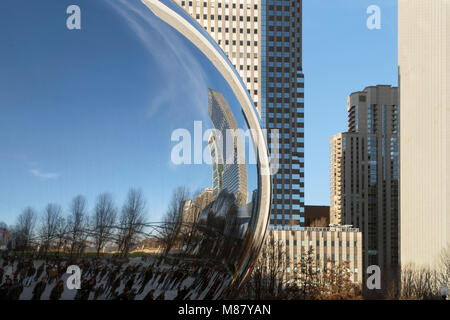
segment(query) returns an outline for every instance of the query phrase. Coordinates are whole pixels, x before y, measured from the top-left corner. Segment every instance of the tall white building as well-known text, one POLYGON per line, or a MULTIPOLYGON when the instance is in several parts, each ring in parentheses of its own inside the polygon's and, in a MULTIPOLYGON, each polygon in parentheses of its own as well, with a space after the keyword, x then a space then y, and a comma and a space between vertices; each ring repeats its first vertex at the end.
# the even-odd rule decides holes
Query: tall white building
POLYGON ((398 0, 399 21, 399 73, 401 109, 400 114, 400 242, 400 259, 402 264, 411 263, 436 265, 441 252, 450 242, 450 0, 398 0))

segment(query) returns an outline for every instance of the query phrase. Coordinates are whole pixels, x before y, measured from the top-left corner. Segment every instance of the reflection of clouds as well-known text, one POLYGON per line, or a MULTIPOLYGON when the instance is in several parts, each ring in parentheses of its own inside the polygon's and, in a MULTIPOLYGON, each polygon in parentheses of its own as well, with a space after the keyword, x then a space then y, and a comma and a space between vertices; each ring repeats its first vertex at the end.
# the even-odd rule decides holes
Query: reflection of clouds
POLYGON ((29 171, 33 176, 46 180, 52 179, 56 179, 60 176, 59 175, 58 173, 45 173, 38 171, 40 170, 33 169, 29 171))
MULTIPOLYGON (((200 110, 202 114, 205 113, 204 106, 207 100, 207 86, 206 82, 207 76, 199 62, 190 49, 182 39, 183 37, 169 27, 157 18, 138 0, 129 1, 125 0, 118 0, 113 1, 107 0, 106 3, 110 4, 118 14, 124 18, 128 25, 135 33, 146 50, 157 61, 160 72, 154 76, 161 80, 160 83, 164 86, 163 90, 155 90, 147 112, 147 117, 152 117, 160 111, 162 107, 169 105, 176 106, 185 110, 187 105, 194 106, 200 110)), ((181 117, 182 115, 178 110, 174 110, 177 111, 174 115, 181 117)))
POLYGON ((2 158, 11 159, 21 162, 30 167, 34 167, 38 165, 39 164, 35 161, 31 160, 29 156, 26 154, 25 153, 3 152, 0 151, 0 161, 2 158))

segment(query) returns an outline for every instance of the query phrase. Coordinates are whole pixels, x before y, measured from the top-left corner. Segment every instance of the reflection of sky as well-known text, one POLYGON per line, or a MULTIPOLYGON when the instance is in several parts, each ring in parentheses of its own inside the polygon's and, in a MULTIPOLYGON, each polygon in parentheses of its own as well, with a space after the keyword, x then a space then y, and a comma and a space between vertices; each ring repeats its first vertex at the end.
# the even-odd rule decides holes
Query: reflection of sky
MULTIPOLYGON (((28 1, 2 0, 0 7, 1 69, 0 80, 0 219, 12 224, 17 214, 28 204, 40 210, 49 202, 58 202, 66 208, 71 198, 80 193, 87 196, 92 207, 96 195, 104 191, 112 192, 120 205, 129 187, 141 187, 147 199, 151 220, 157 220, 165 210, 172 191, 176 186, 187 185, 193 192, 211 186, 211 170, 209 165, 175 166, 170 163, 171 133, 175 128, 184 128, 193 131, 193 120, 203 120, 204 129, 212 127, 207 112, 207 88, 211 87, 223 94, 234 112, 239 127, 244 128, 244 121, 231 91, 209 62, 186 40, 160 21, 138 0, 128 1, 80 0, 76 3, 82 10, 82 31, 70 31, 65 28, 66 10, 71 1, 28 1)), ((254 170, 249 170, 249 191, 256 185, 254 170)))

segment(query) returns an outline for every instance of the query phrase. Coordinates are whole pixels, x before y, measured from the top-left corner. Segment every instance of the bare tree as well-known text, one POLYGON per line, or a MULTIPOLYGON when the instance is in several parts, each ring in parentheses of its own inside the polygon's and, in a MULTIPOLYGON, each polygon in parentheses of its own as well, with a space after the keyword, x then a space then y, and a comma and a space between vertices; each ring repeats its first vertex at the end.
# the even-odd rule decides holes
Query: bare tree
POLYGON ((145 218, 146 202, 141 191, 133 188, 129 190, 127 198, 122 208, 122 211, 120 219, 119 234, 119 246, 123 257, 126 257, 133 245, 139 242, 139 236, 145 226, 145 218))
POLYGON ((440 262, 440 271, 439 280, 441 284, 441 286, 445 284, 448 286, 449 284, 450 286, 450 245, 447 246, 447 247, 442 250, 442 252, 440 262))
POLYGON ((58 233, 58 225, 60 220, 62 216, 62 210, 60 206, 56 204, 48 204, 45 209, 43 214, 41 218, 41 226, 39 231, 39 235, 41 240, 42 246, 42 251, 45 255, 50 247, 52 243, 55 239, 58 233))
POLYGON ((417 300, 440 299, 440 290, 443 285, 448 285, 450 278, 450 246, 442 250, 440 262, 432 266, 418 266, 414 264, 406 264, 401 267, 401 277, 399 282, 395 283, 395 286, 386 294, 386 298, 391 300, 398 299, 417 300))
POLYGON ((232 295, 227 298, 252 299, 281 299, 285 300, 336 299, 362 299, 361 289, 357 284, 353 282, 353 275, 350 271, 348 262, 343 261, 339 262, 328 260, 324 269, 320 269, 319 264, 316 260, 312 246, 303 253, 299 262, 293 263, 292 258, 287 255, 282 241, 276 240, 272 233, 270 233, 261 251, 259 260, 252 271, 249 280, 240 288, 236 288, 231 290, 232 295))
POLYGON ((30 207, 26 207, 23 211, 17 218, 17 221, 15 230, 16 246, 22 249, 22 253, 29 248, 32 239, 37 217, 37 215, 34 209, 30 207))
POLYGON ((325 217, 321 217, 319 218, 313 219, 310 225, 310 227, 328 227, 327 218, 325 217))
POLYGON ((70 213, 68 217, 68 233, 70 244, 70 255, 71 257, 75 249, 79 250, 83 247, 86 233, 87 221, 88 216, 86 212, 87 210, 87 202, 84 196, 78 195, 72 201, 70 208, 70 213))
POLYGON ((427 299, 432 299, 438 296, 440 287, 439 274, 437 270, 426 267, 419 267, 412 264, 409 264, 402 267, 401 274, 401 287, 399 299, 403 299, 414 300, 418 299, 422 300, 427 299))
POLYGON ((92 219, 93 231, 94 232, 93 237, 97 252, 97 256, 99 256, 100 250, 104 247, 106 243, 112 239, 112 234, 116 219, 117 211, 113 200, 111 195, 107 193, 104 193, 98 196, 92 219))

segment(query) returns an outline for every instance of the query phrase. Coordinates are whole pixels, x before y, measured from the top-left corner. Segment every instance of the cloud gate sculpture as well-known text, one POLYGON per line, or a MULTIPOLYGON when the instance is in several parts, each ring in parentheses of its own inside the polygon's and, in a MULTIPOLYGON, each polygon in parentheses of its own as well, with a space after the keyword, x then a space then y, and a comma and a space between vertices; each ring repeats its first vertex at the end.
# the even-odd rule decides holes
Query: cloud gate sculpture
MULTIPOLYGON (((19 81, 11 81, 3 92, 5 104, 0 105, 0 160, 3 164, 0 206, 0 235, 0 263, 4 268, 3 278, 16 285, 22 283, 24 287, 13 299, 59 300, 82 299, 219 299, 229 297, 229 290, 239 289, 248 277, 259 256, 268 229, 271 200, 271 173, 266 139, 257 110, 246 85, 228 57, 204 29, 172 0, 107 0, 86 4, 83 12, 89 12, 80 29, 58 30, 53 37, 44 36, 34 39, 34 33, 27 33, 19 26, 11 29, 11 39, 24 39, 13 46, 5 46, 4 54, 12 57, 6 74, 19 81), (65 272, 69 266, 79 271, 81 288, 64 285, 71 276, 65 272), (27 220, 33 228, 20 227, 27 220), (101 16, 101 21, 89 18, 101 16)), ((47 34, 47 26, 42 24, 33 29, 36 34, 47 34)), ((257 77, 257 69, 242 71, 257 77)), ((37 14, 53 16, 43 8, 37 14)))
MULTIPOLYGON (((228 58, 222 50, 204 29, 180 7, 171 0, 141 0, 145 5, 159 18, 175 29, 190 41, 210 60, 214 67, 218 70, 232 90, 242 110, 241 111, 250 130, 256 151, 258 187, 255 189, 249 202, 237 198, 242 194, 237 195, 222 185, 222 190, 218 193, 213 201, 203 208, 198 220, 198 230, 202 235, 203 239, 190 251, 200 257, 220 261, 224 266, 231 277, 231 281, 238 285, 244 280, 258 256, 268 226, 270 201, 270 174, 268 153, 264 137, 254 105, 246 87, 228 58)), ((222 145, 226 146, 225 137, 224 128, 237 130, 237 124, 231 125, 232 120, 227 120, 227 112, 217 112, 215 120, 210 111, 215 108, 209 102, 210 115, 216 129, 222 137, 222 145), (225 123, 221 128, 214 122, 225 123)), ((240 185, 238 170, 230 172, 232 176, 240 185)), ((227 105, 219 107, 229 112, 229 118, 233 118, 233 113, 227 105)), ((227 158, 229 150, 223 147, 221 153, 227 158)), ((245 167, 245 164, 235 164, 230 165, 245 167)), ((241 142, 240 137, 236 145, 240 146, 241 142)), ((223 177, 228 172, 225 167, 223 177)))

